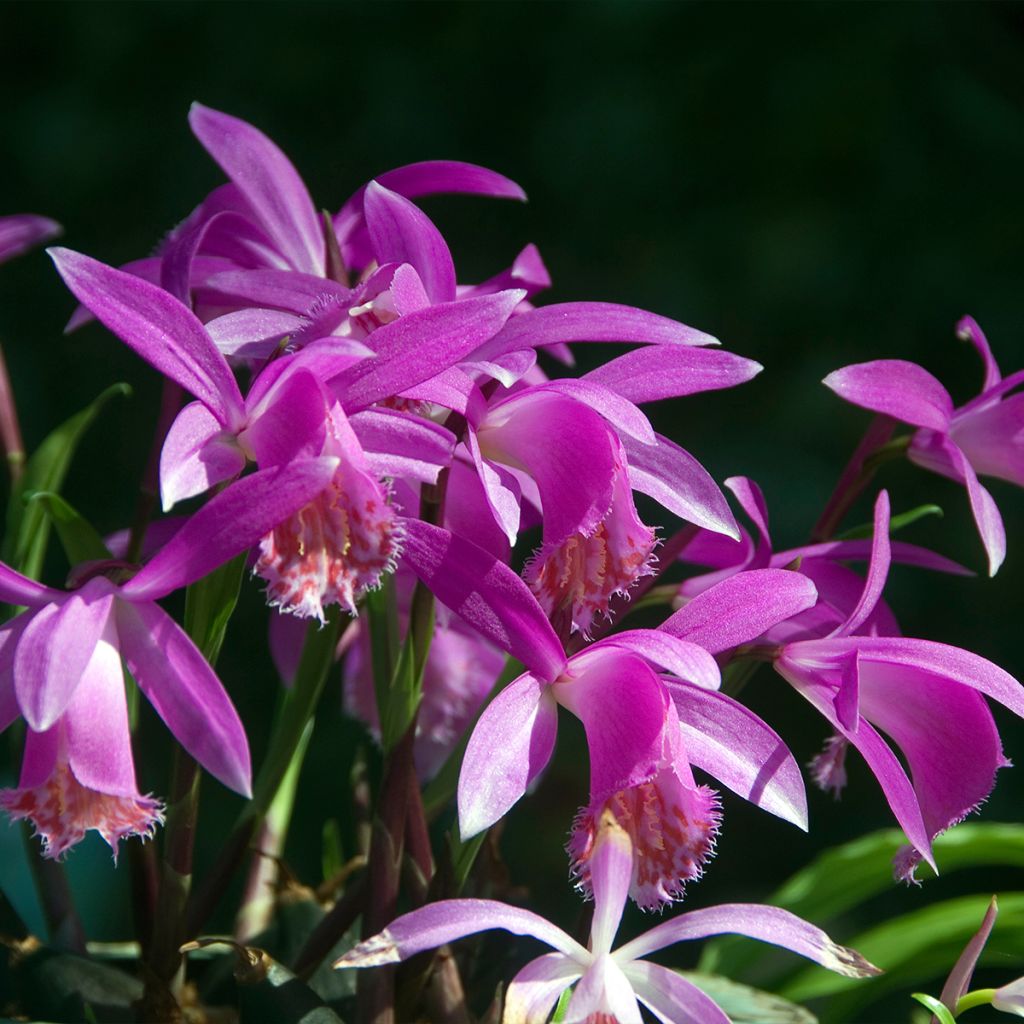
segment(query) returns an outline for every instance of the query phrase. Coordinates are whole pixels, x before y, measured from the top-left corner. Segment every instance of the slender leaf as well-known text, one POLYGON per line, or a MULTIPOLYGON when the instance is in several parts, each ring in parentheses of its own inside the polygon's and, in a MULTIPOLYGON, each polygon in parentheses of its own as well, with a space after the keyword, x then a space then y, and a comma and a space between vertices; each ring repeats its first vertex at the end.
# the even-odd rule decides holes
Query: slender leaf
POLYGON ((680 975, 698 987, 716 1002, 729 1017, 733 1024, 817 1024, 817 1018, 808 1010, 777 995, 717 975, 698 972, 678 971, 680 975))
POLYGON ((247 555, 245 551, 186 589, 185 629, 211 665, 216 662, 223 642, 228 622, 236 606, 247 555))
POLYGON ((112 555, 96 529, 62 497, 52 492, 39 491, 25 495, 26 505, 38 503, 43 509, 49 520, 55 527, 70 565, 74 566, 87 561, 110 559, 112 555))
MULTIPOLYGON (((890 533, 894 533, 911 525, 921 519, 931 516, 943 517, 944 513, 940 506, 933 504, 923 504, 905 512, 892 516, 889 527, 890 533)), ((864 523, 851 528, 837 536, 838 540, 858 539, 871 537, 873 532, 873 523, 864 523)))
POLYGON ((947 1007, 937 998, 924 993, 912 993, 911 997, 932 1012, 938 1020, 939 1024, 955 1024, 955 1018, 947 1007))

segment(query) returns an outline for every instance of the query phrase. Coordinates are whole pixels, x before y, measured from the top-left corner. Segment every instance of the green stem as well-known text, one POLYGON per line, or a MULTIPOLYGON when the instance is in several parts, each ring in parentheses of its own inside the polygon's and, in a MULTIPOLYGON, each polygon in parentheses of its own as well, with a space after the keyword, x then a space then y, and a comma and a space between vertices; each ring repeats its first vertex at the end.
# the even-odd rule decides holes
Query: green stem
POLYGON ((954 1016, 958 1016, 967 1010, 979 1006, 991 1004, 996 993, 996 988, 986 988, 969 992, 959 999, 954 1010, 954 1016))

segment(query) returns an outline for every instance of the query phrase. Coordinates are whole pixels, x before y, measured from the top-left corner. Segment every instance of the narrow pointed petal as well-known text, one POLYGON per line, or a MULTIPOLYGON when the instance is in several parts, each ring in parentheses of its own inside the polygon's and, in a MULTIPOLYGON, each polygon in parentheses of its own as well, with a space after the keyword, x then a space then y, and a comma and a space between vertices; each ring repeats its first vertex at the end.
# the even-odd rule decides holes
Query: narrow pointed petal
POLYGON ((505 992, 503 1024, 547 1024, 552 1011, 563 992, 581 976, 583 968, 574 960, 558 952, 544 955, 530 962, 517 973, 505 992))
POLYGON ((17 572, 0 561, 0 599, 15 606, 21 605, 35 607, 58 599, 64 596, 63 592, 48 587, 17 572))
POLYGON ((435 483, 441 468, 451 465, 455 442, 455 436, 443 426, 399 411, 373 408, 355 414, 350 421, 371 466, 380 476, 403 476, 423 482, 435 483))
MULTIPOLYGON (((965 455, 976 473, 996 477, 1024 487, 1024 393, 1019 393, 967 414, 955 416, 949 437, 965 455)), ((911 455, 916 448, 912 443, 911 455)))
POLYGON ((305 315, 316 302, 328 300, 343 303, 351 298, 351 291, 338 283, 322 277, 295 271, 268 269, 224 270, 207 276, 196 286, 199 296, 208 304, 219 306, 226 305, 253 306, 276 309, 296 315, 305 315))
POLYGON ((217 347, 226 358, 238 360, 253 359, 265 359, 277 351, 283 339, 295 333, 305 324, 304 320, 292 313, 272 309, 248 308, 225 314, 207 322, 206 328, 217 347))
POLYGON ((808 827, 806 793, 800 769, 788 748, 779 735, 749 709, 726 695, 689 686, 667 683, 670 694, 676 707, 688 759, 739 796, 806 831, 808 827))
POLYGON ((608 362, 584 375, 583 380, 602 384, 632 402, 641 403, 729 388, 750 380, 764 368, 760 364, 725 351, 688 346, 658 346, 650 345, 635 350, 608 362))
POLYGON ((567 395, 596 411, 619 433, 627 435, 644 444, 655 444, 655 434, 649 420, 633 403, 632 399, 623 397, 614 390, 600 382, 589 379, 569 379, 554 380, 543 386, 543 390, 567 395))
POLYGON ((570 936, 537 914, 496 901, 480 899, 455 899, 433 903, 398 918, 379 934, 357 945, 333 963, 336 968, 362 968, 400 962, 416 954, 486 930, 504 930, 512 934, 533 936, 556 950, 565 957, 585 965, 590 962, 590 954, 570 936))
POLYGON ((456 276, 451 254, 443 237, 436 227, 418 207, 407 199, 374 181, 367 186, 364 196, 364 214, 374 253, 379 263, 407 263, 415 269, 432 303, 453 301, 456 297, 456 276))
POLYGON ((557 727, 557 707, 548 685, 529 675, 524 675, 511 683, 497 695, 481 716, 470 739, 463 759, 458 788, 458 800, 460 831, 464 841, 499 820, 522 796, 531 782, 546 767, 554 747, 557 727))
POLYGON ((282 466, 295 460, 315 458, 323 451, 327 428, 328 409, 327 398, 320 383, 313 374, 300 367, 281 376, 270 390, 250 410, 248 427, 239 436, 239 443, 252 453, 261 469, 282 466))
POLYGON ((642 1024, 642 1018, 633 988, 614 959, 606 953, 598 956, 583 975, 572 996, 564 1019, 566 1024, 589 1024, 593 1022, 611 1021, 617 1024, 642 1024))
MULTIPOLYGON (((872 544, 871 538, 840 541, 831 541, 790 549, 772 554, 771 567, 782 568, 799 558, 804 560, 827 559, 838 561, 869 561, 872 544)), ((960 576, 974 576, 973 571, 946 557, 922 547, 904 542, 890 540, 891 558, 894 563, 938 571, 960 576)))
POLYGON ((540 307, 514 319, 485 347, 486 357, 490 358, 502 352, 582 341, 674 345, 702 345, 717 344, 717 340, 711 336, 672 320, 634 307, 600 302, 576 302, 540 307))
POLYGON ((378 357, 359 364, 336 382, 347 412, 354 411, 386 398, 402 393, 433 377, 469 356, 500 329, 522 297, 522 290, 510 290, 492 295, 437 305, 411 313, 373 331, 372 342, 378 357))
POLYGON ((266 231, 296 270, 320 275, 324 272, 325 246, 318 218, 305 185, 292 164, 280 149, 258 129, 239 119, 194 103, 189 113, 189 121, 193 131, 208 152, 245 196, 266 231))
POLYGON ((223 784, 246 797, 251 794, 251 768, 248 745, 243 726, 222 684, 194 644, 175 622, 155 604, 118 601, 116 609, 117 628, 123 656, 139 687, 176 738, 192 757, 223 784))
MULTIPOLYGON (((467 428, 466 444, 470 452, 482 493, 493 521, 503 534, 510 547, 515 544, 520 526, 522 496, 519 481, 509 470, 484 458, 480 450, 477 434, 472 428, 467 428)), ((467 539, 472 535, 466 534, 467 539)))
POLYGON ((237 384, 224 358, 196 316, 166 291, 131 274, 120 271, 68 249, 55 248, 48 251, 68 288, 110 330, 157 370, 180 385, 205 404, 224 426, 233 426, 241 420, 243 403, 237 384))
POLYGON ((677 973, 659 965, 645 961, 634 961, 623 965, 623 972, 632 985, 639 1000, 665 1024, 731 1024, 731 1020, 712 999, 694 984, 677 973))
POLYGON ((760 488, 753 480, 740 476, 728 478, 725 483, 735 496, 742 509, 754 524, 758 532, 759 537, 754 556, 743 568, 756 569, 768 567, 772 546, 769 528, 769 519, 766 501, 760 488))
POLYGON ((970 342, 982 358, 985 374, 982 388, 983 392, 993 387, 1001 381, 1001 374, 986 337, 974 318, 968 315, 963 317, 956 325, 956 335, 960 340, 970 342))
POLYGON ((836 630, 834 636, 852 635, 871 615, 881 597, 886 581, 891 560, 889 533, 890 508, 888 494, 884 490, 879 492, 875 505, 871 555, 869 560, 868 575, 859 601, 843 625, 836 630))
POLYGON ((267 469, 243 478, 213 498, 188 520, 161 551, 131 580, 121 588, 122 595, 130 600, 153 600, 195 581, 258 541, 261 537, 310 501, 328 485, 338 465, 338 458, 322 457, 294 463, 279 469, 267 469))
POLYGON ((45 217, 29 214, 18 214, 0 217, 0 264, 19 255, 36 245, 49 240, 61 234, 62 228, 57 222, 45 217))
POLYGON ((817 591, 812 581, 800 573, 781 569, 762 569, 737 573, 699 594, 662 624, 660 629, 676 637, 697 644, 714 655, 756 639, 773 626, 813 606, 817 598, 817 591))
POLYGON ((916 364, 901 360, 879 360, 847 366, 830 374, 822 382, 841 397, 852 403, 877 412, 887 414, 902 422, 943 432, 948 430, 953 411, 953 403, 947 391, 935 377, 916 364))
POLYGON ((951 440, 947 440, 944 447, 962 476, 967 488, 972 513, 988 558, 989 575, 994 576, 1006 558, 1006 539, 1004 525, 996 504, 988 491, 978 480, 976 472, 964 454, 951 440))
POLYGON ((722 492, 703 466, 687 452, 664 437, 657 435, 657 445, 641 445, 628 438, 622 440, 628 456, 630 481, 633 488, 655 499, 667 509, 687 521, 716 533, 721 533, 738 540, 740 536, 739 529, 722 492))
POLYGON ((241 473, 246 463, 246 457, 233 439, 224 435, 220 423, 202 402, 193 402, 183 408, 173 422, 162 447, 160 455, 160 488, 163 511, 168 511, 178 502, 202 493, 219 483, 241 473))
POLYGON ((632 881, 634 865, 633 848, 628 834, 615 820, 613 815, 606 813, 600 821, 592 855, 589 861, 589 880, 594 902, 590 947, 592 954, 596 957, 610 952, 616 936, 632 881))
POLYGON ((443 603, 494 644, 520 661, 541 680, 550 681, 558 677, 566 661, 562 647, 541 608, 518 575, 483 549, 442 529, 420 521, 406 520, 404 561, 443 603))
POLYGON ((14 663, 15 685, 20 707, 30 727, 39 733, 48 730, 65 710, 76 689, 102 635, 112 607, 113 594, 88 587, 70 595, 63 602, 46 605, 33 615, 18 642, 14 663))
POLYGON ((32 612, 25 612, 6 623, 0 629, 0 733, 6 730, 21 714, 14 683, 14 659, 18 641, 23 631, 32 618, 32 612))
MULTIPOLYGON (((452 533, 462 537, 489 552, 500 561, 507 564, 510 560, 511 546, 505 533, 496 521, 483 486, 480 475, 458 458, 452 463, 447 485, 444 527, 452 533)), ((518 528, 518 515, 515 523, 518 528)))
POLYGON ((678 942, 727 933, 742 935, 789 949, 837 973, 850 977, 865 977, 882 973, 854 950, 835 944, 826 933, 788 911, 769 906, 737 903, 722 905, 684 913, 657 926, 615 951, 614 958, 621 963, 640 958, 678 942))
POLYGON ((704 689, 717 690, 721 682, 721 675, 717 664, 709 652, 699 645, 682 640, 668 632, 660 630, 638 629, 617 633, 590 646, 589 651, 605 646, 625 648, 639 654, 655 665, 679 678, 704 689))

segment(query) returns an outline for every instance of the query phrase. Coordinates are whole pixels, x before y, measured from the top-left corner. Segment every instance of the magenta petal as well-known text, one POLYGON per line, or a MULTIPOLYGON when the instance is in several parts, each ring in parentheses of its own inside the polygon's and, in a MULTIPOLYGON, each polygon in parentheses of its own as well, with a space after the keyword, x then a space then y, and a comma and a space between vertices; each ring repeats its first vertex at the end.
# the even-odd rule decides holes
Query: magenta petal
POLYGON ((15 651, 14 674, 16 691, 25 719, 32 729, 42 732, 50 728, 65 710, 76 689, 102 635, 111 611, 113 597, 108 585, 87 586, 60 602, 39 608, 25 628, 15 651))
POLYGON ((781 738, 755 714, 738 702, 722 694, 668 682, 667 687, 676 707, 688 759, 734 792, 765 810, 806 830, 808 826, 806 794, 799 766, 781 738))
POLYGON ((406 391, 468 357, 504 324, 522 297, 522 291, 513 290, 461 301, 441 304, 413 312, 375 330, 371 338, 378 358, 360 364, 338 381, 346 410, 351 411, 406 391))
POLYGON ((965 316, 956 324, 956 331, 957 337, 972 344, 981 357, 984 365, 985 375, 982 390, 983 392, 993 387, 1001 381, 1001 375, 997 364, 985 335, 973 317, 965 316))
POLYGON ((544 955, 531 961, 517 973, 506 989, 504 1002, 506 1019, 528 1022, 548 1020, 561 994, 581 976, 583 968, 574 960, 558 952, 544 955))
POLYGON ((374 181, 369 183, 364 194, 364 214, 374 253, 379 263, 407 263, 415 269, 431 301, 435 303, 453 301, 456 297, 456 276, 451 254, 440 232, 425 214, 412 202, 374 181))
POLYGON ((712 999, 693 983, 672 970, 646 961, 634 961, 624 965, 623 972, 632 985, 639 1000, 665 1024, 731 1024, 731 1020, 712 999))
POLYGON ((686 520, 711 531, 723 534, 738 540, 740 536, 739 529, 723 494, 709 474, 693 456, 661 435, 657 435, 657 445, 643 445, 624 437, 623 444, 628 456, 630 481, 633 489, 652 497, 670 511, 686 520))
POLYGON ((223 315, 207 322, 206 329, 219 350, 229 359, 265 359, 278 349, 282 340, 304 326, 305 321, 292 313, 272 309, 248 308, 223 315))
POLYGON ((618 432, 629 436, 645 444, 655 444, 655 434, 649 420, 633 403, 631 399, 623 397, 614 390, 599 382, 584 378, 555 380, 543 386, 543 390, 567 395, 596 411, 618 432))
MULTIPOLYGON (((835 561, 867 561, 870 557, 872 542, 869 538, 843 541, 830 541, 791 549, 773 554, 771 561, 772 567, 781 568, 800 558, 805 560, 828 559, 835 561)), ((920 546, 898 541, 890 541, 891 557, 895 563, 963 576, 975 576, 971 570, 954 561, 920 546)))
POLYGON ((742 567, 749 569, 765 568, 769 565, 772 547, 769 528, 769 519, 766 502, 759 486, 749 478, 739 476, 728 478, 725 483, 735 496, 742 509, 754 524, 760 536, 755 551, 750 560, 742 567))
POLYGON ((25 612, 6 623, 0 629, 0 733, 6 730, 14 720, 20 717, 21 713, 14 684, 14 659, 18 642, 24 629, 33 617, 33 612, 25 612))
POLYGON ((548 685, 529 675, 524 675, 511 683, 497 695, 481 716, 471 736, 463 759, 458 788, 459 830, 464 841, 495 823, 520 799, 533 779, 546 767, 554 747, 557 728, 557 707, 548 685))
POLYGON ((116 610, 117 627, 122 653, 139 687, 179 742, 204 768, 225 785, 246 797, 251 794, 251 769, 248 746, 243 726, 222 684, 194 644, 175 622, 154 603, 117 601, 116 610))
POLYGON ((0 599, 15 606, 22 605, 33 607, 64 597, 63 592, 48 587, 17 572, 0 561, 0 599))
POLYGON ((976 964, 987 942, 997 917, 998 909, 996 897, 993 896, 977 933, 969 940, 945 982, 940 997, 941 1001, 951 1012, 955 1010, 957 1003, 969 989, 976 964))
POLYGON ((266 231, 296 270, 321 275, 324 269, 325 245, 318 218, 306 187, 290 161, 270 139, 250 124, 194 102, 189 115, 190 126, 204 147, 244 195, 266 231))
POLYGON ((486 347, 480 358, 490 358, 502 352, 584 341, 674 345, 710 345, 718 342, 711 336, 672 320, 634 307, 600 302, 576 302, 556 304, 535 309, 513 319, 486 347))
POLYGON ((616 950, 615 957, 621 960, 634 960, 678 942, 726 933, 742 935, 789 949, 837 973, 854 978, 881 973, 854 951, 833 942, 826 933, 788 911, 768 906, 738 903, 721 905, 682 914, 657 926, 616 950))
POLYGON ((239 442, 254 455, 261 468, 284 465, 294 460, 312 458, 320 454, 324 447, 328 414, 327 399, 322 386, 313 374, 303 369, 297 369, 292 372, 283 374, 257 404, 249 408, 249 427, 239 435, 239 442))
POLYGON ((589 953, 566 933, 537 914, 496 901, 477 899, 455 899, 432 903, 397 918, 381 933, 357 945, 334 963, 335 968, 368 967, 400 962, 420 952, 440 946, 466 936, 493 929, 508 931, 513 934, 533 936, 572 960, 582 963, 589 962, 589 953))
POLYGON ((854 634, 873 612, 881 597, 886 581, 891 560, 889 533, 890 510, 888 494, 884 490, 879 493, 875 504, 871 555, 868 570, 868 575, 859 601, 845 622, 836 630, 834 635, 838 636, 854 634))
POLYGON ((717 664, 707 650, 693 643, 680 639, 668 632, 657 629, 639 629, 622 631, 591 645, 588 650, 609 646, 624 648, 639 654, 658 667, 685 681, 705 689, 717 690, 721 682, 720 672, 717 664))
POLYGON ((627 897, 633 884, 634 864, 634 849, 629 834, 617 824, 610 814, 598 824, 598 836, 588 863, 588 881, 594 904, 591 928, 590 951, 596 956, 610 952, 620 924, 627 897))
POLYGON ((660 629, 677 637, 697 644, 715 654, 756 639, 773 626, 813 606, 817 598, 817 591, 812 581, 798 572, 776 569, 763 569, 737 573, 699 594, 662 624, 660 629))
POLYGON ((610 361, 583 376, 583 380, 602 384, 633 402, 642 403, 732 387, 750 380, 764 368, 760 364, 725 351, 688 346, 645 346, 610 361))
POLYGON ((183 387, 206 405, 224 426, 235 426, 242 418, 242 398, 235 380, 224 358, 195 315, 166 291, 139 278, 67 249, 55 248, 48 251, 69 289, 110 330, 160 372, 183 387))
MULTIPOLYGON (((508 563, 510 558, 510 545, 506 535, 496 522, 479 474, 459 459, 452 463, 447 485, 444 526, 452 533, 461 536, 488 551, 500 561, 508 563)), ((518 507, 515 525, 518 529, 518 507)))
POLYGON ((423 482, 435 483, 440 469, 451 464, 455 440, 454 435, 447 428, 428 420, 393 410, 372 408, 353 415, 349 421, 363 448, 370 466, 381 476, 403 476, 423 482))
POLYGON ((332 478, 339 460, 330 456, 293 463, 280 469, 267 469, 243 478, 213 498, 181 527, 163 549, 131 580, 120 589, 123 597, 135 601, 156 599, 199 579, 256 542, 273 528, 308 503, 325 488, 332 478))
POLYGON ((1000 478, 1024 487, 1024 393, 1019 393, 973 411, 956 415, 950 430, 950 438, 964 453, 976 473, 1000 478))
POLYGON ((56 237, 63 231, 57 222, 45 217, 29 214, 17 214, 8 216, 0 217, 0 263, 15 257, 36 245, 56 237))
POLYGON ((901 360, 878 360, 848 366, 829 374, 822 382, 847 401, 874 411, 890 415, 900 421, 942 432, 947 431, 953 412, 953 403, 947 391, 935 377, 916 364, 901 360))
POLYGON ((84 786, 101 792, 130 797, 138 796, 137 791, 125 692, 125 683, 120 654, 116 647, 102 639, 97 645, 79 684, 64 714, 64 723, 66 728, 68 761, 77 780, 84 786))
POLYGON ((234 441, 223 436, 221 425, 211 412, 201 402, 193 402, 183 408, 173 422, 162 447, 160 458, 160 486, 163 510, 168 511, 178 502, 202 493, 214 485, 239 474, 245 467, 246 457, 234 441))
POLYGON ((299 315, 307 313, 311 306, 319 300, 328 299, 344 302, 351 297, 351 290, 329 279, 295 271, 267 269, 223 270, 204 279, 200 288, 202 298, 206 303, 252 306, 278 309, 299 315))
POLYGON ((978 528, 988 559, 990 576, 994 576, 1004 561, 1006 552, 1006 539, 1004 526, 998 509, 988 490, 980 484, 974 469, 961 450, 950 440, 946 439, 944 446, 954 465, 962 476, 967 488, 973 517, 978 528))
POLYGON ((440 528, 415 520, 405 520, 404 561, 443 603, 496 646, 513 656, 544 681, 554 681, 566 664, 562 647, 542 610, 526 585, 514 571, 481 548, 440 528))
MULTIPOLYGON (((478 436, 472 428, 467 428, 466 443, 471 455, 481 491, 493 522, 502 533, 510 546, 515 544, 520 526, 522 494, 519 480, 509 470, 484 458, 480 451, 478 436)), ((472 539, 473 534, 465 533, 466 538, 472 539)), ((495 550, 491 545, 487 550, 495 550)))

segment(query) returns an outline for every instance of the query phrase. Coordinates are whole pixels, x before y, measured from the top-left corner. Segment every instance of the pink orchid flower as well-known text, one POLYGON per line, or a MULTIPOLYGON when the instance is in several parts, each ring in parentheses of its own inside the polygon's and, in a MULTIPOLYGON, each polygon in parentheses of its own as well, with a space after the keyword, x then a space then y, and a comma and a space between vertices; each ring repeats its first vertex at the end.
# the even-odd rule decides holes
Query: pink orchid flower
POLYGON ((49 240, 61 234, 63 228, 57 222, 42 216, 30 214, 17 214, 0 217, 0 263, 6 262, 33 247, 49 240))
POLYGON ((729 1017, 706 993, 678 973, 642 958, 676 943, 726 933, 739 934, 787 948, 835 972, 850 977, 865 977, 882 973, 853 950, 836 944, 822 931, 793 914, 777 908, 748 904, 728 904, 680 914, 617 948, 613 947, 632 880, 634 856, 631 839, 610 814, 602 817, 592 860, 594 911, 587 948, 535 913, 492 900, 464 899, 436 902, 395 919, 383 932, 357 945, 335 962, 335 968, 359 968, 398 963, 418 953, 491 928, 534 937, 555 950, 529 962, 510 983, 505 994, 503 1024, 544 1024, 565 990, 575 985, 564 1018, 567 1024, 642 1024, 640 1003, 665 1024, 729 1024, 729 1017))

